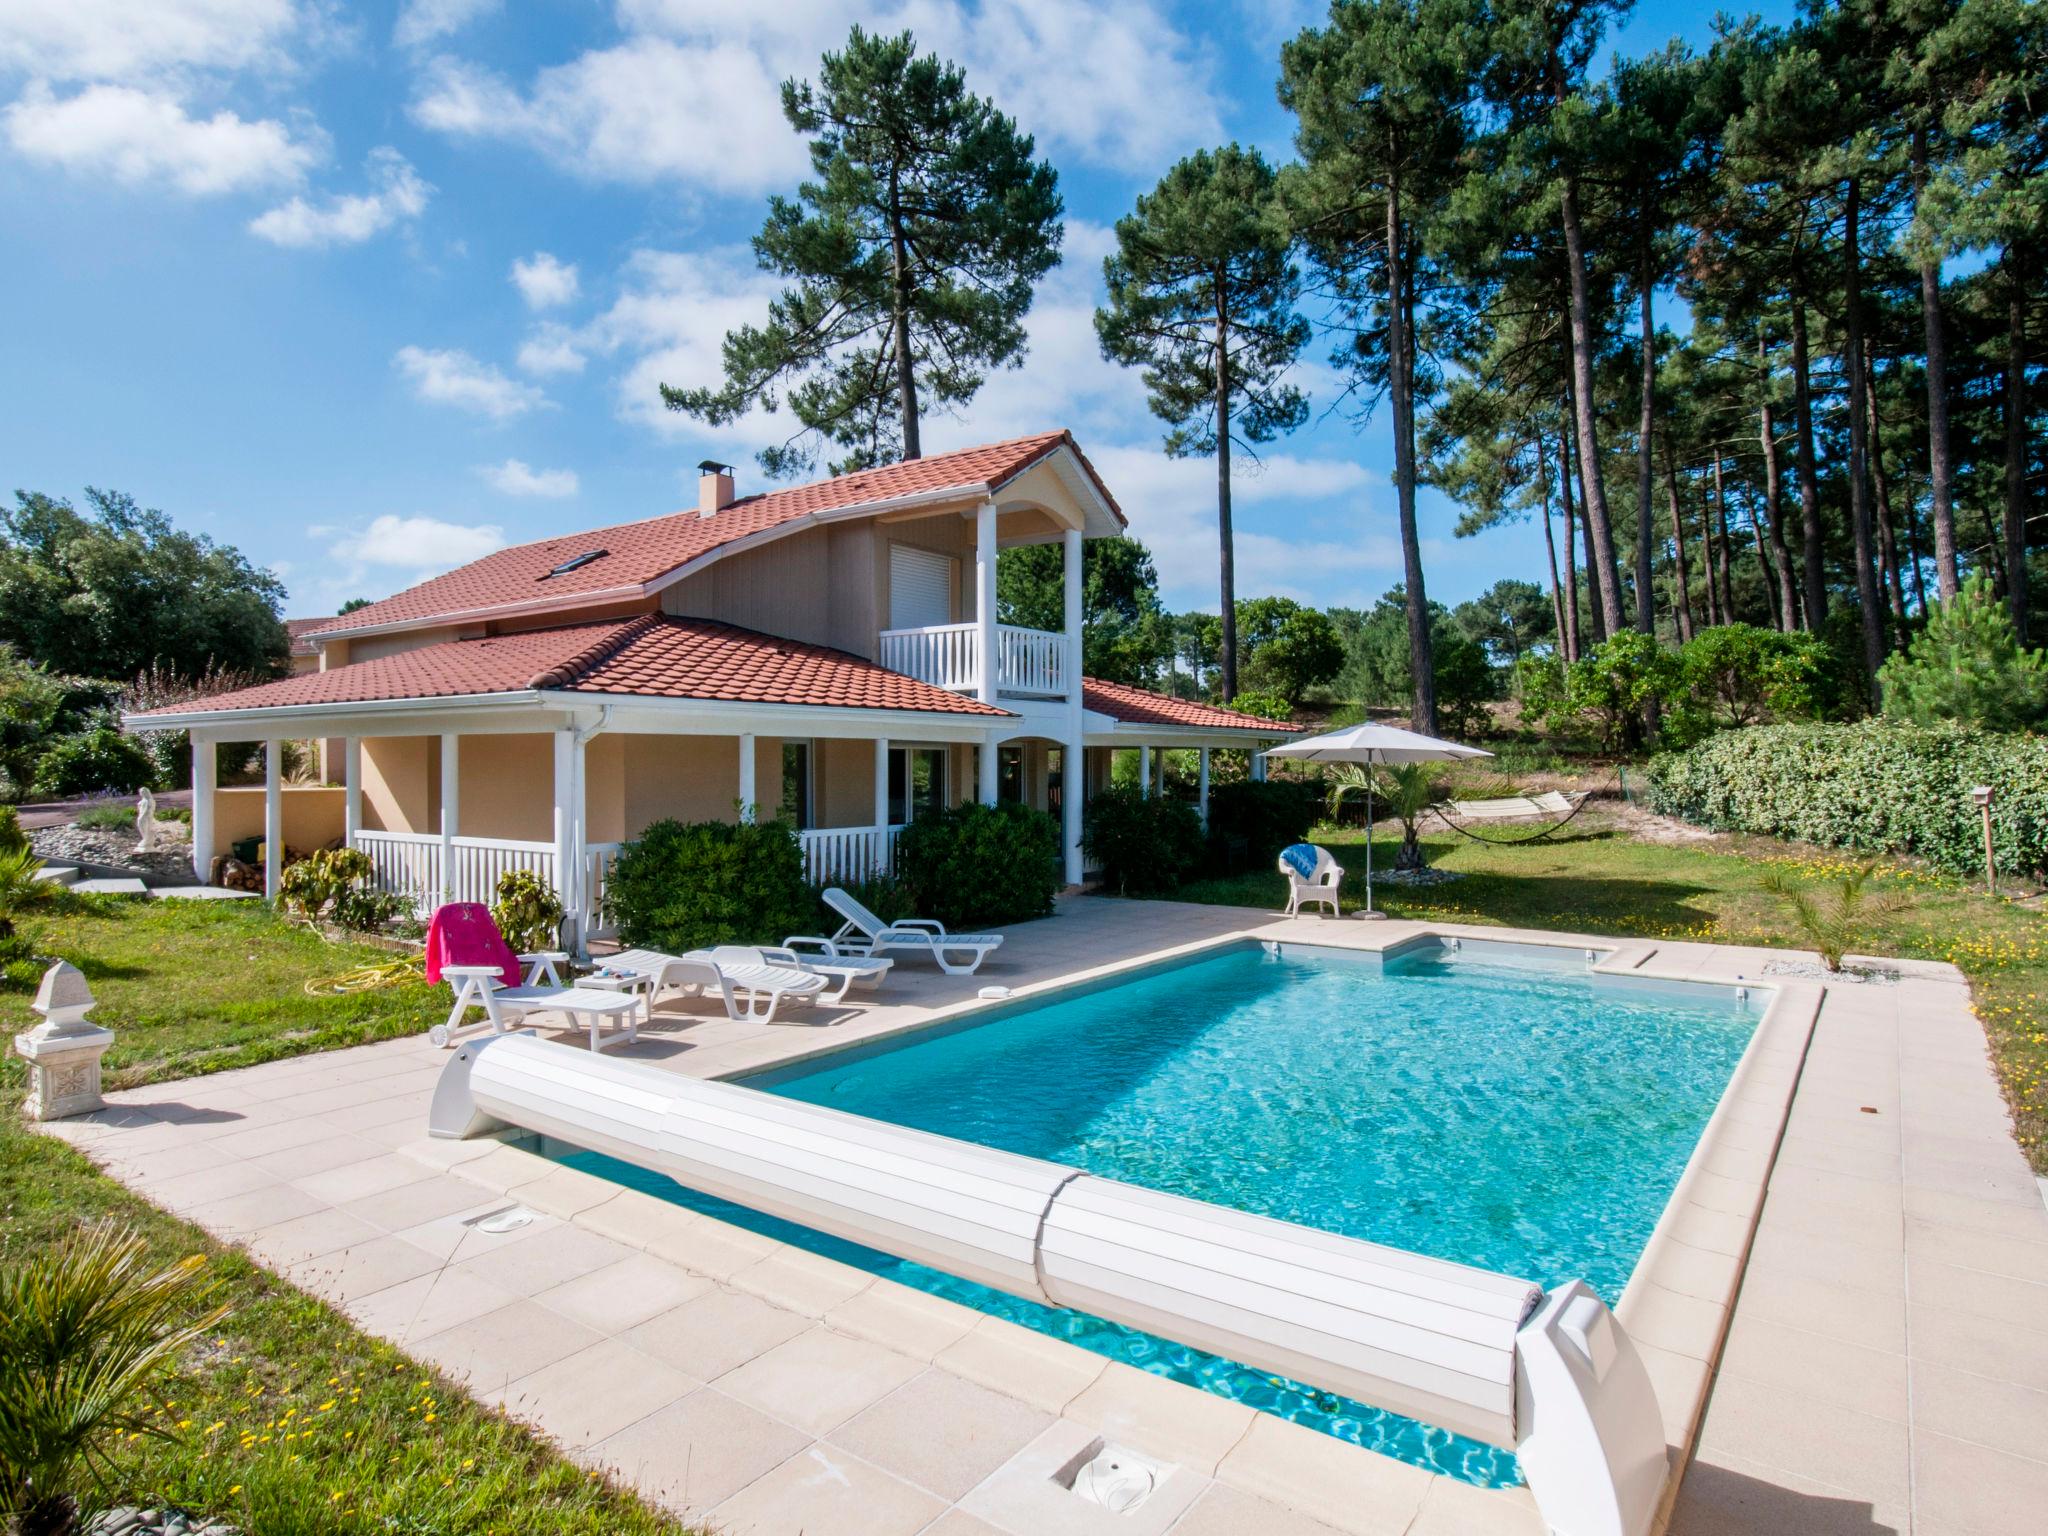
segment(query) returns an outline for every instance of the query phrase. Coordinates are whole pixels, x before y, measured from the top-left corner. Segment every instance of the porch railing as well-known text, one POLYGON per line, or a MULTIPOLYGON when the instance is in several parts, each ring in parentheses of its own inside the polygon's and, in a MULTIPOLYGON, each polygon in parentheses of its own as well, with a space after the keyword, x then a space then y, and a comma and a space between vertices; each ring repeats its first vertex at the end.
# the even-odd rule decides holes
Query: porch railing
POLYGON ((893 869, 895 843, 903 828, 897 825, 884 829, 869 827, 811 829, 799 832, 799 840, 804 852, 807 878, 816 885, 855 883, 889 874, 893 869))
MULTIPOLYGON (((978 689, 982 673, 978 627, 971 623, 881 631, 879 660, 884 667, 953 691, 972 692, 978 689)), ((1067 644, 1065 635, 1001 624, 996 631, 997 691, 1057 698, 1067 695, 1067 644)))

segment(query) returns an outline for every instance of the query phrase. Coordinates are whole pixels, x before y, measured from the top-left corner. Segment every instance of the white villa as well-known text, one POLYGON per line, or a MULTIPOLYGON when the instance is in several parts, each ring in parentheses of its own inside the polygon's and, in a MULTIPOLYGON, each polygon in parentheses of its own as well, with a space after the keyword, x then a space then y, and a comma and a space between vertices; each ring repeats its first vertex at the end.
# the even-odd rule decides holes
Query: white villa
POLYGON ((1082 676, 1081 541, 1122 534, 1125 517, 1069 434, 1057 431, 738 498, 729 467, 704 465, 697 508, 507 548, 305 632, 320 649, 317 670, 126 720, 131 727, 189 729, 194 762, 193 862, 200 879, 236 839, 309 850, 343 841, 370 854, 388 889, 486 901, 503 870, 530 867, 555 885, 579 931, 598 903, 612 853, 656 819, 707 820, 775 810, 797 824, 814 880, 854 879, 889 868, 894 834, 922 811, 969 798, 1022 800, 1062 821, 1068 882, 1082 880, 1081 799, 1108 782, 1112 751, 1136 748, 1149 787, 1161 749, 1198 749, 1205 812, 1211 748, 1257 751, 1289 732, 1283 724, 1082 676), (997 550, 1055 541, 1064 549, 1064 625, 1053 633, 997 623, 997 550), (318 738, 343 766, 341 787, 283 785, 278 742, 318 738), (222 742, 266 743, 262 791, 217 787, 222 742))

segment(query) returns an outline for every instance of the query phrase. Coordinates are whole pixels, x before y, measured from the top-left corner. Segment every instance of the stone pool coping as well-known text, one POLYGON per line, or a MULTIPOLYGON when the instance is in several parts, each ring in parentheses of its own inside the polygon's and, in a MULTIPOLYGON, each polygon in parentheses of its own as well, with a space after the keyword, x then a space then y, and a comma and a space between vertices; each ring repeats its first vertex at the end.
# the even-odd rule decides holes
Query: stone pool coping
MULTIPOLYGON (((815 1349, 835 1339, 926 1371, 869 1412, 948 1383, 1046 1426, 971 1490, 931 1489, 868 1443, 849 1453, 850 1429, 775 1423, 777 1464, 749 1474, 715 1504, 678 1496, 675 1507, 741 1531, 832 1525, 837 1531, 1139 1531, 1154 1520, 1091 1524, 1022 1469, 1100 1433, 1176 1464, 1177 1492, 1154 1511, 1179 1536, 1239 1530, 1366 1533, 1533 1532, 1539 1526, 1526 1492, 1475 1489, 558 1165, 496 1140, 439 1144, 423 1138, 424 1103, 445 1056, 409 1039, 144 1089, 94 1121, 52 1127, 149 1193, 459 1375, 481 1346, 452 1321, 501 1300, 500 1320, 585 1329, 586 1345, 562 1363, 497 1380, 469 1371, 474 1391, 507 1394, 579 1455, 619 1467, 657 1499, 669 1496, 659 1456, 607 1422, 571 1366, 612 1381, 621 1368, 602 1351, 623 1349, 629 1369, 652 1373, 636 1334, 556 1295, 586 1282, 574 1278, 528 1302, 485 1278, 512 1258, 465 1255, 449 1227, 459 1213, 500 1208, 506 1195, 582 1236, 527 1250, 526 1264, 588 1248, 620 1296, 658 1291, 738 1297, 790 1319, 815 1349), (863 1491, 857 1508, 805 1506, 804 1467, 829 1461, 863 1491), (876 1480, 899 1499, 925 1502, 884 1521, 876 1480)), ((1899 989, 1845 988, 1773 978, 1774 997, 1633 1276, 1619 1313, 1654 1375, 1674 1456, 1694 1443, 1790 1105, 1812 1122, 1803 1162, 1830 1133, 1798 1093, 1821 1010, 1858 1056, 1824 1063, 1830 1085, 1896 1109, 1858 1073, 1902 1047, 1884 1037, 1886 1008, 1933 1009, 1928 1038, 1973 1097, 1939 1128, 1983 1135, 1982 1040, 1952 968, 1915 965, 1899 989)), ((1381 951, 1427 934, 1602 950, 1601 970, 1725 984, 1756 975, 1774 952, 1690 943, 1640 942, 1441 923, 1357 924, 1235 910, 1083 899, 1054 920, 1013 929, 1004 961, 961 983, 901 965, 884 998, 820 1030, 666 1019, 689 1038, 646 1041, 656 1064, 707 1076, 737 1075, 976 1011, 982 981, 1012 982, 1018 998, 1252 937, 1381 951)), ((772 1346, 709 1386, 678 1377, 646 1423, 685 1418, 694 1402, 754 1394, 778 1351, 772 1346)), ((1712 1491, 1732 1463, 1769 1493, 1805 1483, 1717 1452, 1712 1491)), ((1706 1419, 1735 1441, 1757 1408, 1716 1406, 1706 1419)), ((900 1410, 926 1438, 970 1413, 900 1410)), ((1783 1527, 1702 1524, 1675 1483, 1678 1531, 1783 1527)), ((2001 1180, 2017 1151, 1989 1144, 2001 1180)), ((704 1458, 720 1444, 711 1426, 695 1427, 704 1458)), ((837 1367, 823 1362, 805 1379, 826 1384, 837 1367)), ((1868 1507, 1891 1509, 1881 1476, 1868 1507)), ((1883 1129, 1850 1116, 1858 1137, 1883 1129)), ((1866 1201, 1858 1188, 1825 1194, 1866 1201)))

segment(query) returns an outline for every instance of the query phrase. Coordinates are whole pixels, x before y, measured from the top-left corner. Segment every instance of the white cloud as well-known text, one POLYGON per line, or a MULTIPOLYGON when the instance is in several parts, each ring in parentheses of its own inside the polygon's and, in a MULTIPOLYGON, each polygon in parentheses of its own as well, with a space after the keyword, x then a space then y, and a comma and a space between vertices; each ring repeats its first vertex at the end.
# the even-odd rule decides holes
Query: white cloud
POLYGON ((574 333, 566 327, 551 322, 538 325, 517 352, 517 364, 523 371, 538 376, 581 372, 587 362, 574 333))
POLYGON ((228 70, 288 64, 285 46, 295 33, 320 28, 320 18, 311 6, 303 8, 293 0, 0 0, 0 68, 22 70, 44 80, 129 79, 191 69, 228 70))
POLYGON ((641 36, 541 72, 528 93, 478 66, 442 58, 429 67, 410 112, 422 125, 458 136, 499 138, 528 143, 570 172, 599 180, 641 184, 675 180, 715 192, 747 193, 800 176, 807 162, 802 145, 780 116, 776 79, 753 53, 736 45, 688 46, 641 36))
POLYGON ((427 67, 411 108, 416 121, 446 133, 527 142, 576 175, 628 183, 677 182, 726 193, 750 193, 789 182, 808 168, 803 144, 780 113, 779 85, 785 78, 815 76, 822 46, 838 46, 856 20, 882 33, 910 27, 923 47, 959 62, 975 88, 1037 136, 1041 150, 1130 171, 1153 171, 1180 153, 1222 137, 1220 109, 1205 52, 1148 0, 1108 8, 1082 0, 898 0, 879 14, 857 0, 804 0, 773 7, 737 0, 622 0, 617 9, 623 39, 539 72, 528 89, 462 59, 438 58, 427 67))
POLYGON ((504 530, 496 524, 465 525, 425 516, 403 517, 387 513, 374 519, 363 531, 344 535, 331 546, 331 557, 360 566, 381 566, 417 570, 442 569, 468 562, 504 546, 504 530))
POLYGON ((317 156, 312 146, 294 140, 283 124, 272 119, 246 120, 224 109, 205 120, 188 116, 184 105, 170 93, 124 85, 97 84, 60 99, 38 80, 2 113, 7 140, 22 157, 79 174, 106 176, 128 185, 167 184, 193 196, 222 194, 297 182, 317 156))
POLYGON ((501 465, 479 466, 478 473, 500 493, 511 496, 558 499, 576 496, 579 489, 579 477, 573 469, 548 469, 536 470, 521 460, 508 458, 501 465))
POLYGON ((315 203, 300 195, 262 214, 249 224, 250 232, 274 244, 290 248, 316 248, 363 243, 401 220, 415 218, 423 211, 433 190, 397 151, 387 146, 372 151, 365 164, 373 191, 350 195, 331 195, 315 203))
POLYGON ((483 363, 460 349, 424 349, 410 344, 398 350, 393 363, 412 384, 416 395, 422 400, 449 405, 497 420, 511 419, 548 402, 538 389, 511 379, 494 366, 483 363))
POLYGON ((413 49, 460 31, 485 14, 498 8, 499 0, 405 0, 394 25, 393 42, 402 48, 413 49))
POLYGON ((579 294, 579 275, 576 265, 563 263, 547 251, 538 251, 531 258, 515 260, 509 275, 528 307, 535 310, 556 307, 572 302, 579 294))

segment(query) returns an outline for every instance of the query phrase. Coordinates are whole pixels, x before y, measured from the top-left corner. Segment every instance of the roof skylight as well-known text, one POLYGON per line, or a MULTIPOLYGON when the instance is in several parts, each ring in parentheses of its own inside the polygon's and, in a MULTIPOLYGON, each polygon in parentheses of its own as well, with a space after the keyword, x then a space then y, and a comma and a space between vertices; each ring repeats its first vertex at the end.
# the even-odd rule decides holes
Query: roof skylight
POLYGON ((608 551, 599 549, 580 553, 558 564, 537 579, 544 580, 569 573, 603 557, 608 551))

